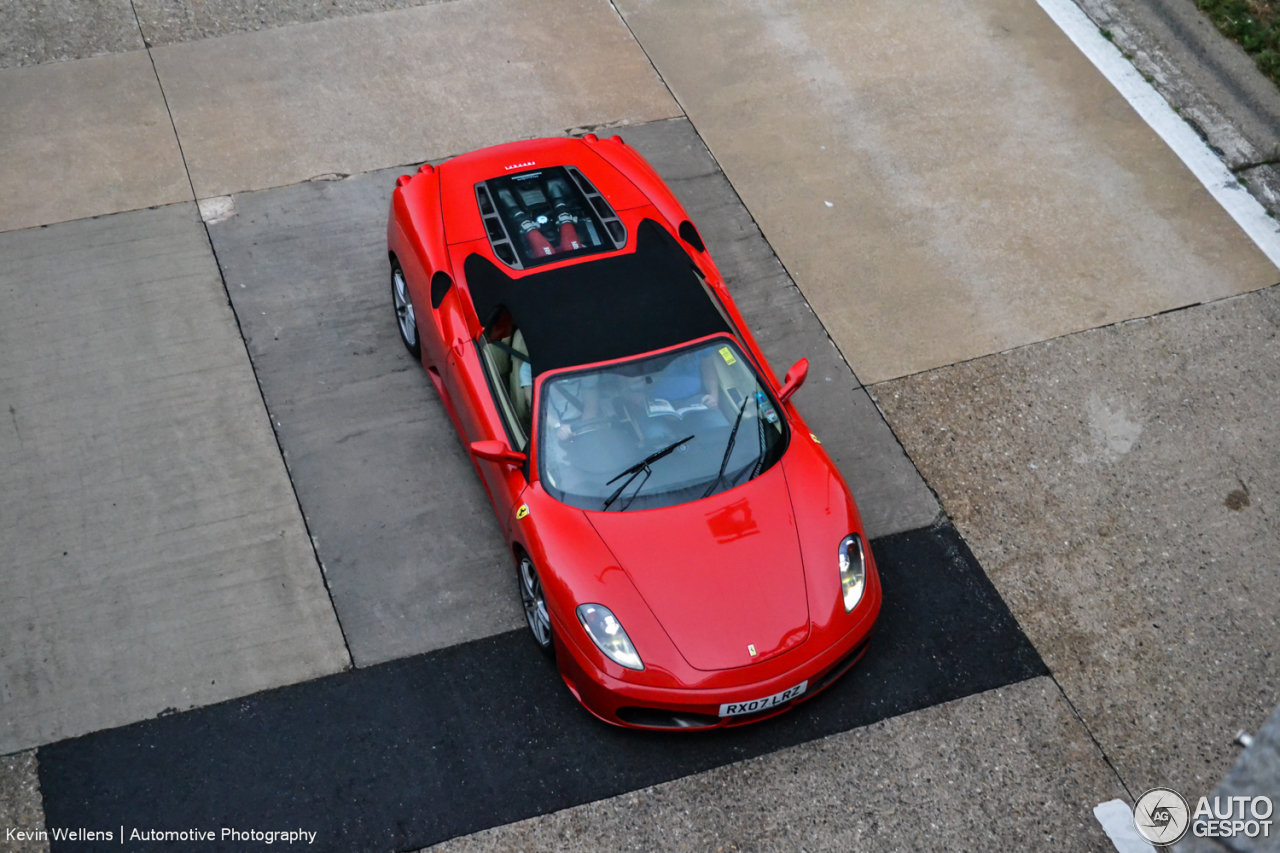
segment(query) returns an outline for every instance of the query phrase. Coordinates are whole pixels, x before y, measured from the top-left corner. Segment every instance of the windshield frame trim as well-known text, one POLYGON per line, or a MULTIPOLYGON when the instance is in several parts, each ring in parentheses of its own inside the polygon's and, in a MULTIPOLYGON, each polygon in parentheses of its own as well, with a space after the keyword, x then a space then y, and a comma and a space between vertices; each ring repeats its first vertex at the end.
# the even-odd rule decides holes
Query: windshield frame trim
MULTIPOLYGON (((718 339, 727 339, 734 344, 739 354, 745 357, 759 386, 763 388, 780 417, 783 429, 776 465, 789 450, 793 426, 787 406, 779 401, 775 384, 770 378, 771 374, 761 370, 752 351, 737 334, 717 332, 678 344, 644 353, 604 361, 553 369, 535 376, 531 404, 533 413, 530 436, 526 448, 526 480, 530 485, 543 480, 541 467, 542 389, 543 382, 562 375, 636 361, 686 349, 690 349, 718 339)), ((541 490, 558 503, 573 506, 559 499, 543 484, 541 490)), ((766 471, 761 471, 757 477, 734 486, 734 490, 762 476, 766 471)), ((726 492, 716 492, 705 499, 710 499, 726 492)), ((562 491, 557 486, 554 491, 562 491)))

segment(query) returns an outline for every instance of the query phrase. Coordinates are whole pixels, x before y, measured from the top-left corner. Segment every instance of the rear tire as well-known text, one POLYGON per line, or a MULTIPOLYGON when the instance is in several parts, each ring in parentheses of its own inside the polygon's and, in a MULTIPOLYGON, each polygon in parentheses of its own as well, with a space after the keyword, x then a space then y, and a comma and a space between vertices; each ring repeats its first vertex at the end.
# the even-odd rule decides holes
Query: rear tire
POLYGON ((416 359, 421 360, 421 346, 412 299, 402 269, 394 257, 391 261, 391 286, 394 308, 401 339, 409 353, 416 359))
POLYGON ((526 555, 521 555, 517 564, 517 581, 527 624, 535 642, 543 653, 549 657, 554 656, 554 645, 553 632, 540 579, 531 559, 526 555))

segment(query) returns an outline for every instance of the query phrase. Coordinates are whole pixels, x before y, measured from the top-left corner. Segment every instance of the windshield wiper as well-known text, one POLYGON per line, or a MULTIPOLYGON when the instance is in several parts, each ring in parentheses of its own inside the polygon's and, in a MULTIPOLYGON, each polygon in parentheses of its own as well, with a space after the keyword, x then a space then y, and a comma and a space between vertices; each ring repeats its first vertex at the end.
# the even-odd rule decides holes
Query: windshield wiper
POLYGON ((762 468, 764 463, 766 450, 765 445, 765 437, 764 418, 757 416, 757 428, 759 454, 751 469, 751 473, 746 480, 754 479, 758 474, 762 468))
MULTIPOLYGON (((673 452, 682 445, 693 439, 695 435, 690 435, 671 444, 647 457, 608 481, 606 485, 610 484, 624 477, 628 478, 604 501, 603 509, 607 510, 618 498, 627 486, 643 471, 646 475, 646 482, 651 472, 648 466, 673 452)), ((643 481, 641 485, 631 497, 632 501, 643 486, 643 481)))
POLYGON ((751 397, 747 397, 743 400, 727 441, 727 445, 722 460, 717 477, 703 494, 702 498, 708 497, 720 483, 723 478, 730 456, 735 445, 737 433, 746 407, 751 397))

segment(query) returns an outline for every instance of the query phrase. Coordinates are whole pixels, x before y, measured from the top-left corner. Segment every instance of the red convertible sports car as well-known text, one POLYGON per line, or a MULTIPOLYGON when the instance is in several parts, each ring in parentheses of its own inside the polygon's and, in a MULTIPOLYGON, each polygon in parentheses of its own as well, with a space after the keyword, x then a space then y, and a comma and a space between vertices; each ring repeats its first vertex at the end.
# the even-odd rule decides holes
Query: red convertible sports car
POLYGON ((611 724, 651 729, 708 728, 760 720, 810 698, 847 671, 862 655, 882 605, 879 579, 854 500, 839 473, 790 401, 808 373, 803 359, 778 383, 681 205, 649 164, 620 139, 546 139, 489 147, 398 179, 387 228, 393 301, 402 341, 427 370, 479 472, 511 549, 515 577, 533 639, 555 659, 566 686, 591 713, 611 724))

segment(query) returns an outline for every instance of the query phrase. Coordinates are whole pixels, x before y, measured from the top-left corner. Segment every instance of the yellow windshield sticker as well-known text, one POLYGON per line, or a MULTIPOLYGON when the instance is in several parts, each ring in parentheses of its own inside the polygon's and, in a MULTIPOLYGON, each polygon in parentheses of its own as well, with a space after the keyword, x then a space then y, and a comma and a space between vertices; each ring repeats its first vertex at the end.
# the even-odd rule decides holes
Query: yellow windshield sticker
POLYGON ((719 353, 722 357, 727 365, 732 365, 736 363, 736 359, 729 347, 726 346, 719 349, 719 353))
POLYGON ((517 520, 523 519, 529 514, 529 510, 526 504, 522 504, 516 511, 515 516, 517 520))

